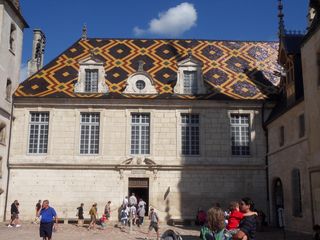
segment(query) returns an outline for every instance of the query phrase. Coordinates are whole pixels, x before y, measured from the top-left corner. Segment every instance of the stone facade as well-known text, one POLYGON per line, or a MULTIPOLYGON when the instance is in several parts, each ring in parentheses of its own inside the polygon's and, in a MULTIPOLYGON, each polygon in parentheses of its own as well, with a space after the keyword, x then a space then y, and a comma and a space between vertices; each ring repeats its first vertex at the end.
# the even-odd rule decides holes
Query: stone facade
MULTIPOLYGON (((312 206, 312 219, 314 224, 320 224, 320 138, 319 134, 320 128, 319 124, 320 118, 320 77, 319 71, 320 67, 319 62, 320 40, 319 21, 317 16, 317 21, 311 33, 309 33, 301 48, 302 56, 303 77, 305 88, 304 87, 305 101, 305 110, 307 130, 309 137, 308 141, 309 147, 309 151, 307 161, 308 174, 311 181, 310 185, 312 201, 310 205, 312 206)), ((319 9, 316 14, 320 14, 319 9)))
POLYGON ((308 170, 306 165, 308 152, 308 135, 299 136, 299 116, 304 113, 304 107, 305 103, 303 101, 291 109, 268 125, 268 143, 269 147, 268 158, 269 177, 270 204, 271 223, 278 224, 279 215, 277 210, 280 206, 284 208, 285 228, 292 231, 305 232, 312 232, 309 180, 308 175, 308 170), (302 214, 299 216, 295 216, 294 211, 294 206, 297 202, 292 194, 296 194, 293 186, 292 171, 295 169, 299 169, 300 173, 301 195, 302 214), (277 192, 277 181, 281 180, 283 192, 282 200, 280 200, 281 196, 278 196, 277 192), (280 146, 280 128, 284 126, 284 144, 280 146))
POLYGON ((17 86, 19 79, 20 67, 22 52, 23 29, 27 26, 21 15, 17 11, 14 6, 20 2, 15 0, 13 5, 12 1, 0 0, 0 219, 3 219, 7 189, 7 179, 8 175, 7 166, 7 157, 8 149, 10 144, 9 140, 12 102, 12 94, 17 86))
POLYGON ((112 219, 117 219, 117 210, 121 205, 123 197, 128 194, 129 178, 146 178, 149 183, 149 204, 158 210, 162 219, 179 218, 193 218, 199 207, 207 208, 215 202, 220 202, 224 208, 232 200, 236 200, 244 196, 251 196, 257 204, 257 208, 266 212, 267 207, 266 196, 265 149, 266 143, 262 123, 261 105, 257 102, 233 102, 232 107, 228 101, 209 101, 131 100, 109 100, 106 104, 105 100, 74 100, 69 102, 61 100, 21 101, 17 100, 14 111, 15 119, 12 130, 13 134, 10 161, 12 172, 10 176, 10 191, 8 203, 19 197, 21 208, 21 218, 30 220, 34 217, 34 205, 38 199, 49 198, 62 218, 75 218, 75 208, 82 202, 86 205, 85 214, 93 202, 97 202, 100 215, 106 201, 111 200, 113 207, 112 219), (48 153, 43 155, 28 154, 29 113, 35 111, 49 111, 49 132, 48 153), (79 155, 80 131, 80 116, 81 112, 100 112, 100 136, 99 155, 79 155), (251 155, 243 157, 231 155, 230 113, 244 113, 250 115, 250 147, 251 155), (150 154, 145 156, 135 156, 130 154, 131 113, 150 113, 150 154), (181 156, 181 113, 198 113, 200 117, 200 155, 191 157, 181 156))

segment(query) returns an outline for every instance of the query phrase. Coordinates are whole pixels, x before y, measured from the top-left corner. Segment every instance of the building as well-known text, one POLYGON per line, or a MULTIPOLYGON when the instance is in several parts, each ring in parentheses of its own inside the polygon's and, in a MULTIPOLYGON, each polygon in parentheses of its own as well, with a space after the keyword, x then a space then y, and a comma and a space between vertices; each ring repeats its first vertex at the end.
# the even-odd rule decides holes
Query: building
POLYGON ((308 134, 308 143, 309 151, 307 156, 308 180, 310 184, 309 188, 311 192, 310 199, 311 199, 310 206, 311 206, 312 224, 320 224, 320 138, 318 133, 319 131, 320 111, 320 96, 319 92, 320 82, 320 40, 319 42, 320 32, 319 28, 320 24, 320 2, 312 0, 310 2, 309 26, 308 31, 301 45, 301 51, 304 87, 305 103, 305 109, 306 127, 308 134))
POLYGON ((320 143, 318 135, 319 107, 319 94, 318 90, 319 78, 319 63, 318 52, 320 35, 318 31, 319 23, 319 1, 310 1, 309 22, 307 33, 289 32, 285 30, 282 9, 282 2, 279 0, 279 37, 280 41, 278 62, 282 66, 280 85, 282 90, 277 104, 266 123, 268 134, 268 166, 271 222, 275 225, 282 226, 284 221, 284 227, 288 230, 308 233, 312 233, 312 226, 320 223, 320 197, 319 193, 320 185, 319 159, 320 143))
POLYGON ((255 200, 258 208, 267 211, 266 142, 265 134, 262 124, 273 106, 272 101, 277 94, 279 78, 273 74, 280 71, 277 63, 278 43, 272 42, 139 39, 113 39, 87 38, 85 32, 83 37, 37 72, 20 84, 14 95, 14 117, 10 158, 10 187, 8 203, 19 197, 24 220, 34 218, 33 206, 38 199, 50 199, 62 218, 75 218, 75 208, 83 201, 87 210, 96 201, 100 210, 109 199, 113 203, 112 219, 117 217, 117 208, 121 205, 123 197, 133 192, 159 211, 162 220, 194 218, 198 207, 208 208, 215 202, 220 202, 225 208, 230 201, 248 195, 255 200))
POLYGON ((19 82, 19 78, 22 50, 23 30, 28 26, 21 13, 18 0, 0 0, 0 219, 3 219, 7 194, 8 172, 7 168, 9 145, 10 147, 10 130, 12 115, 12 95, 19 82))

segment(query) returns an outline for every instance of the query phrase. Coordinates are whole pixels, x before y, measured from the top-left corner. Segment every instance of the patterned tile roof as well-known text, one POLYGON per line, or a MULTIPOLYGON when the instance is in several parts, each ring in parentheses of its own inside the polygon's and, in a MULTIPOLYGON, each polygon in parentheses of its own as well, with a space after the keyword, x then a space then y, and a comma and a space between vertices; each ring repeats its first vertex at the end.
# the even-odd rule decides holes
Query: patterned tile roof
POLYGON ((278 42, 252 42, 196 40, 126 39, 105 39, 93 38, 78 41, 38 72, 20 84, 14 95, 16 98, 22 97, 97 98, 161 98, 204 99, 261 99, 270 98, 276 95, 279 78, 273 73, 280 70, 277 63, 278 49, 278 42), (203 63, 202 70, 204 80, 209 94, 196 96, 172 94, 177 78, 177 62, 187 57, 190 50, 193 56, 203 63), (89 57, 93 53, 94 57, 104 62, 106 74, 105 80, 110 92, 106 94, 80 94, 74 92, 74 86, 77 81, 80 61, 89 57), (145 61, 144 70, 150 74, 154 81, 159 94, 155 95, 128 95, 122 93, 126 85, 126 81, 129 76, 137 71, 139 59, 145 61))

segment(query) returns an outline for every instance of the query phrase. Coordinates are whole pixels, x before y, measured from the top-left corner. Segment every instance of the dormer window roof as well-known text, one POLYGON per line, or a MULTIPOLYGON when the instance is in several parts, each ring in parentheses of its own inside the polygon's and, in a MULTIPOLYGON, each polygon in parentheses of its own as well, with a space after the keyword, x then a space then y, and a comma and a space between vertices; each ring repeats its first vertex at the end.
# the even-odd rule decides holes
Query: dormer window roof
POLYGON ((75 85, 74 91, 77 93, 107 93, 109 90, 107 85, 105 82, 105 75, 106 75, 104 67, 104 63, 102 62, 91 54, 89 58, 82 60, 79 63, 80 66, 78 76, 78 80, 76 84, 75 85))
POLYGON ((174 92, 178 94, 186 94, 191 95, 204 94, 207 92, 205 87, 204 85, 202 73, 202 66, 203 66, 202 62, 193 57, 191 52, 189 50, 188 56, 184 59, 178 62, 178 65, 177 82, 174 88, 174 92))

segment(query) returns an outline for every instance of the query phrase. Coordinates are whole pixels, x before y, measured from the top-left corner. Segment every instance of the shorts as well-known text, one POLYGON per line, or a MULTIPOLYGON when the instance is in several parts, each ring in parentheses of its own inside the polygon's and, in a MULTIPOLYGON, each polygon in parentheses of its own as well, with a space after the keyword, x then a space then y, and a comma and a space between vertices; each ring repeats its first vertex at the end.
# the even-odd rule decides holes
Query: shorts
POLYGON ((19 215, 17 213, 13 213, 11 216, 11 219, 12 221, 16 219, 19 219, 19 215))
POLYGON ((97 220, 95 215, 91 215, 90 218, 91 216, 91 222, 96 223, 96 219, 97 220))
POLYGON ((150 222, 149 229, 150 232, 153 228, 156 232, 158 232, 159 226, 158 228, 158 223, 154 222, 150 222))
POLYGON ((53 225, 55 223, 51 222, 49 223, 40 223, 40 237, 44 238, 45 237, 51 238, 52 237, 53 225))

